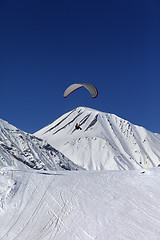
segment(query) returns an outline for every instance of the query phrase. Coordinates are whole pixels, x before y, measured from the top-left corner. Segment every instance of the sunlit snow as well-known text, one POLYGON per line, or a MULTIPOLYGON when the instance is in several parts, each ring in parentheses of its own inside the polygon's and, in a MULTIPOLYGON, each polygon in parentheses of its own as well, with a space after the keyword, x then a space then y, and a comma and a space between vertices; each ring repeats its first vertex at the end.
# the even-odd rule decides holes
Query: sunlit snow
POLYGON ((36 136, 45 140, 51 145, 63 153, 67 157, 75 163, 88 170, 99 170, 102 168, 106 170, 113 170, 143 169, 145 164, 147 154, 149 154, 149 158, 148 167, 157 167, 160 161, 160 135, 149 131, 142 127, 133 124, 113 114, 104 113, 93 109, 83 107, 79 107, 65 114, 55 121, 44 128, 35 133, 36 136), (80 124, 82 130, 75 130, 76 123, 80 124))
POLYGON ((42 240, 48 240, 52 239, 61 240, 80 239, 119 240, 123 239, 130 240, 144 240, 156 240, 160 239, 160 232, 159 228, 160 224, 160 168, 149 170, 144 174, 137 170, 119 171, 74 171, 70 172, 64 171, 51 172, 30 170, 20 171, 15 169, 13 175, 14 180, 11 180, 11 173, 12 169, 3 168, 0 172, 0 239, 17 240, 25 239, 29 240, 37 239, 42 240))
POLYGON ((0 240, 114 240, 160 240, 160 170, 159 166, 160 152, 160 135, 148 131, 142 127, 136 126, 112 114, 102 113, 93 109, 83 108, 77 108, 58 119, 34 135, 26 133, 0 119, 0 240), (82 130, 74 130, 77 122, 81 124, 82 130), (148 153, 148 165, 145 164, 148 153))

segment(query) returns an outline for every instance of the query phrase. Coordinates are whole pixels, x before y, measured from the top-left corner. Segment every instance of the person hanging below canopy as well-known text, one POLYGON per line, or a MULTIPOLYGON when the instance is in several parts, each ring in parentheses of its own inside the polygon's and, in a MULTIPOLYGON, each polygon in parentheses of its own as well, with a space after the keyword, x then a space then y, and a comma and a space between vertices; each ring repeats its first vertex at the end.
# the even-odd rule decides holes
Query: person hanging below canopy
POLYGON ((82 128, 81 128, 79 123, 76 123, 75 128, 75 130, 82 130, 82 128))

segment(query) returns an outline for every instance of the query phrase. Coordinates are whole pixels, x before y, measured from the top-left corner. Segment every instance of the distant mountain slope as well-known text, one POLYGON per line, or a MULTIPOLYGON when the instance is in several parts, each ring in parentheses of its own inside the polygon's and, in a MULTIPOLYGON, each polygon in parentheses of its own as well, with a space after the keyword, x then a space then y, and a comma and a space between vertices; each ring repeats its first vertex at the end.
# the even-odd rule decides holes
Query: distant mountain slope
POLYGON ((62 169, 71 170, 78 170, 79 168, 77 165, 70 161, 70 160, 57 150, 44 141, 38 138, 33 135, 26 133, 18 129, 7 122, 0 119, 0 166, 9 166, 13 165, 13 158, 15 165, 24 167, 27 166, 31 168, 43 169, 56 170, 64 170, 62 169))
POLYGON ((135 169, 144 168, 147 152, 149 155, 148 167, 157 166, 160 161, 160 135, 149 131, 142 127, 137 126, 113 114, 104 113, 93 109, 83 107, 79 107, 65 114, 52 123, 35 133, 35 136, 39 137, 47 141, 51 145, 60 151, 75 163, 87 169, 117 169, 135 169), (76 123, 79 123, 82 130, 76 130, 75 127, 76 123))

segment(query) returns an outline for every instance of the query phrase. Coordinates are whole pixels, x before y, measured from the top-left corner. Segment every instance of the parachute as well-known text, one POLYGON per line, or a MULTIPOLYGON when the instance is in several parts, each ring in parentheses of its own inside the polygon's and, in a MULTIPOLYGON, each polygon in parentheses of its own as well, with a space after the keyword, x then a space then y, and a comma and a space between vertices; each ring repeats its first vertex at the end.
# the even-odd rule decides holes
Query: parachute
POLYGON ((65 90, 64 94, 64 98, 65 98, 73 92, 78 89, 82 87, 85 87, 90 93, 92 97, 92 98, 96 98, 98 96, 98 92, 96 88, 97 87, 95 87, 92 85, 88 83, 76 83, 71 85, 65 90))

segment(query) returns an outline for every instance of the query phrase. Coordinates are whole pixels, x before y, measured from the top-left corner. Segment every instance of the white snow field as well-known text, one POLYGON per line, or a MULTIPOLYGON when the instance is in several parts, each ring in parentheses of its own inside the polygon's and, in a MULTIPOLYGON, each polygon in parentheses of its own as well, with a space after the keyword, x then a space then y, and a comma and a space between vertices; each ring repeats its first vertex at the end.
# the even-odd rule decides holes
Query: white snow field
POLYGON ((160 168, 149 169, 142 175, 140 170, 116 171, 55 171, 38 171, 30 169, 18 169, 14 168, 12 181, 11 179, 12 167, 4 167, 0 169, 0 240, 7 240, 81 240, 160 240, 160 168))

